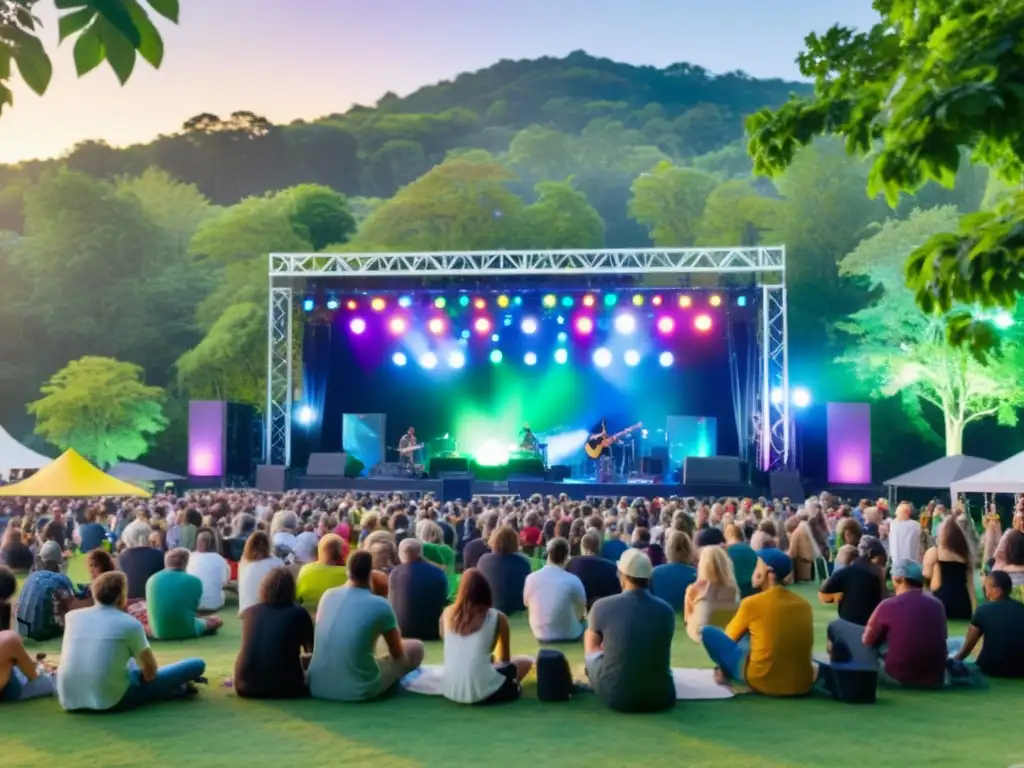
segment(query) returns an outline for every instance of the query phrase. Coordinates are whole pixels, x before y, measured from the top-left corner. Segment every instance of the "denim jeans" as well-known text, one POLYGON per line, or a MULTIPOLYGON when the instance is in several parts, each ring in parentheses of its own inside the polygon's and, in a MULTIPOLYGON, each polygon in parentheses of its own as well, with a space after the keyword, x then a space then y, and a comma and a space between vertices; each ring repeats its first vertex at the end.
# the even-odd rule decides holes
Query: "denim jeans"
POLYGON ((194 682, 205 673, 205 662, 200 659, 189 659, 159 668, 156 677, 148 683, 143 680, 141 671, 133 663, 130 670, 131 678, 130 687, 116 709, 121 710, 134 708, 163 699, 182 695, 188 682, 194 682))
POLYGON ((701 637, 703 646, 711 659, 729 680, 745 684, 745 669, 746 661, 749 651, 749 637, 744 637, 737 641, 732 640, 722 629, 710 625, 703 628, 701 637))

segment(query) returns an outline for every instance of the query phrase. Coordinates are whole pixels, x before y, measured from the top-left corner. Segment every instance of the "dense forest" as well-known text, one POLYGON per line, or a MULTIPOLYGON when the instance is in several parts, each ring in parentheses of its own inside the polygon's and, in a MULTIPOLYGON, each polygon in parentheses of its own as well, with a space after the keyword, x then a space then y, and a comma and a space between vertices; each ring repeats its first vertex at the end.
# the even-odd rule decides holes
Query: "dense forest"
MULTIPOLYGON (((785 244, 788 252, 793 377, 834 398, 887 395, 831 361, 847 353, 846 317, 869 305, 878 290, 868 273, 842 272, 840 263, 884 226, 910 221, 917 209, 971 212, 1001 193, 984 168, 963 163, 954 189, 929 185, 894 208, 866 196, 867 165, 846 156, 840 143, 826 139, 803 151, 789 170, 775 182, 752 177, 743 128, 745 117, 763 106, 777 106, 806 86, 734 73, 716 76, 697 66, 637 67, 576 52, 563 59, 509 61, 398 97, 386 93, 374 107, 359 106, 315 121, 276 126, 253 112, 191 117, 176 134, 118 149, 99 141, 81 143, 61 158, 0 166, 0 424, 29 441, 34 426, 25 408, 52 375, 82 356, 103 356, 138 365, 146 384, 165 390, 168 427, 157 435, 147 460, 179 469, 184 455, 184 408, 189 398, 213 397, 259 403, 264 391, 266 254, 272 251, 599 247, 785 244)), ((927 412, 896 433, 922 434, 935 427, 927 412)), ((893 467, 906 459, 882 444, 877 460, 893 467)), ((887 424, 900 403, 890 398, 875 410, 887 424)))

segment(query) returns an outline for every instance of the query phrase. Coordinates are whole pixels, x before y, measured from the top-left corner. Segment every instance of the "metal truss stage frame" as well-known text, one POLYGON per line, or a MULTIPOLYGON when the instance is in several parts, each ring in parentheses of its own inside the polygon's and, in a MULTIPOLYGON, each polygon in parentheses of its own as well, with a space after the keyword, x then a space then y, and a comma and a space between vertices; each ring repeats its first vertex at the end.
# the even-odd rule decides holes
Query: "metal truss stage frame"
MULTIPOLYGON (((307 280, 332 279, 343 289, 344 283, 369 277, 403 279, 422 277, 495 278, 496 288, 501 289, 500 279, 530 276, 589 277, 651 274, 741 276, 751 279, 759 293, 758 360, 760 372, 754 417, 758 467, 767 472, 791 467, 791 440, 785 248, 777 246, 714 249, 678 248, 411 253, 269 254, 267 389, 264 452, 265 463, 290 466, 294 394, 294 327, 298 319, 294 293, 305 289, 307 280)), ((567 493, 572 484, 558 484, 567 493)))

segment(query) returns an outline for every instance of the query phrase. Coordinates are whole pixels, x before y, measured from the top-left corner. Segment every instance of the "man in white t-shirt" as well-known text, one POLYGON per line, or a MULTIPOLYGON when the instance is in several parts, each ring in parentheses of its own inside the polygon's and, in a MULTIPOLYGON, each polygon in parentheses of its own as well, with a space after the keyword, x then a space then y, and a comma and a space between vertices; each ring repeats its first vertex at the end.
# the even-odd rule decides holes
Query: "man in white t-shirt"
POLYGON ((225 604, 224 586, 230 579, 230 567, 227 562, 215 549, 213 534, 208 531, 203 531, 197 536, 196 550, 189 558, 186 572, 199 578, 204 586, 198 610, 210 612, 220 610, 225 604))
POLYGON ((96 602, 93 607, 70 611, 66 616, 57 683, 57 691, 62 708, 66 711, 128 709, 158 700, 195 693, 194 683, 204 683, 205 663, 200 659, 191 659, 160 668, 141 624, 125 611, 127 603, 127 580, 121 571, 113 571, 100 575, 92 584, 92 593, 96 602))
POLYGON ((303 565, 318 561, 318 548, 319 536, 314 531, 312 525, 307 525, 305 529, 295 537, 296 541, 293 550, 293 554, 295 558, 295 562, 303 565))
POLYGON ((582 581, 576 576, 564 570, 569 556, 569 544, 564 538, 554 538, 547 546, 548 559, 546 565, 526 578, 524 590, 524 603, 528 611, 531 630, 539 642, 575 641, 581 638, 585 628, 582 620, 586 614, 586 593, 582 581))
POLYGON ((891 562, 896 563, 906 559, 921 563, 921 527, 920 523, 911 519, 912 508, 909 503, 903 502, 896 508, 896 516, 889 526, 889 553, 891 562))

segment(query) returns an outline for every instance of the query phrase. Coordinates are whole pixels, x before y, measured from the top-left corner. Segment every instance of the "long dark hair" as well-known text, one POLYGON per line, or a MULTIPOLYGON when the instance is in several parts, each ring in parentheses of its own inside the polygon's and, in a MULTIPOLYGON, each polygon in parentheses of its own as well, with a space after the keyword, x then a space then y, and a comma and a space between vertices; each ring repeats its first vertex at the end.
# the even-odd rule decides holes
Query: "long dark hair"
POLYGON ((947 517, 939 528, 938 542, 939 546, 963 559, 969 565, 973 560, 971 548, 965 533, 954 517, 947 517))
POLYGON ((456 599, 452 609, 450 620, 450 628, 453 633, 459 635, 469 635, 477 628, 476 623, 479 617, 487 612, 493 605, 492 591, 489 583, 482 573, 476 568, 469 568, 462 574, 456 599))

